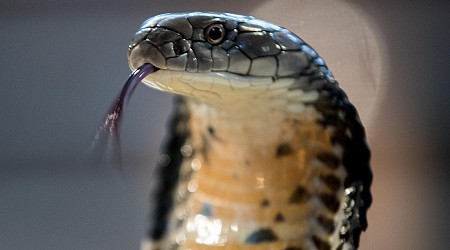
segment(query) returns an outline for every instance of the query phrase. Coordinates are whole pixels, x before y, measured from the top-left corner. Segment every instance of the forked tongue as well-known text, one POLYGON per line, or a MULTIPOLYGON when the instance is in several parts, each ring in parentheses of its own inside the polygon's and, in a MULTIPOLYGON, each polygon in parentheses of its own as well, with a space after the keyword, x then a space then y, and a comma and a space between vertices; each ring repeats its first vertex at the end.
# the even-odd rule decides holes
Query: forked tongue
POLYGON ((98 127, 93 139, 90 152, 93 156, 103 158, 105 153, 107 154, 105 158, 109 161, 114 161, 111 163, 121 166, 120 145, 120 127, 125 108, 134 91, 139 83, 148 75, 157 71, 159 69, 150 64, 144 64, 132 72, 129 76, 115 102, 111 106, 107 114, 102 123, 98 127))
POLYGON ((131 73, 129 77, 122 88, 121 92, 116 100, 111 106, 104 121, 101 125, 102 128, 107 130, 115 134, 119 134, 120 124, 123 114, 125 106, 132 95, 138 84, 148 75, 158 70, 159 69, 150 64, 144 64, 131 73))

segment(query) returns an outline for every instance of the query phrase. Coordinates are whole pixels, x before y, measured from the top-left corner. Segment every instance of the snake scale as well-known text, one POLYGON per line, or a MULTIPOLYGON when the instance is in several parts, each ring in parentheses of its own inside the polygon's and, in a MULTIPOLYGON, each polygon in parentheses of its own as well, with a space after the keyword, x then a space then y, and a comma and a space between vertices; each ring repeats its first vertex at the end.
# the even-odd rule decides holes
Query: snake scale
POLYGON ((358 249, 360 233, 367 228, 366 212, 371 203, 370 187, 372 176, 369 164, 370 152, 366 143, 365 134, 356 110, 327 67, 323 59, 303 40, 284 28, 252 17, 225 13, 194 12, 161 14, 145 21, 134 36, 128 51, 130 69, 149 70, 140 76, 145 84, 156 89, 176 94, 173 112, 165 145, 152 180, 151 207, 147 238, 141 244, 142 250, 197 249, 273 249, 279 250, 324 249, 358 249))

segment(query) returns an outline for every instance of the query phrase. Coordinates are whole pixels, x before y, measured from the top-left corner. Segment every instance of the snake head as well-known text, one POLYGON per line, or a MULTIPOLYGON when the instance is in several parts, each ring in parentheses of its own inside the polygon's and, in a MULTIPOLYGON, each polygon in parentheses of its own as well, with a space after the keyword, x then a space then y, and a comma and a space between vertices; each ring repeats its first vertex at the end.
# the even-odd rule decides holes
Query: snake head
POLYGON ((145 21, 134 36, 129 47, 129 64, 132 71, 145 63, 149 63, 161 69, 166 69, 172 71, 185 71, 194 73, 217 72, 225 72, 247 76, 281 77, 295 75, 303 71, 318 55, 297 36, 285 29, 274 24, 247 16, 224 13, 172 13, 155 16, 145 21))

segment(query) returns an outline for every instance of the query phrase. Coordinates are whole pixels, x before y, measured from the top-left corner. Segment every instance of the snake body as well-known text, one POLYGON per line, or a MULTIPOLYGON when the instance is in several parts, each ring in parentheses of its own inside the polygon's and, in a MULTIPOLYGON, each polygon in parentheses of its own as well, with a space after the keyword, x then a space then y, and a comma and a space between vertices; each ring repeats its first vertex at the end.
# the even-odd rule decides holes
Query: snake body
POLYGON ((158 163, 154 179, 155 187, 151 195, 151 209, 147 239, 142 242, 142 249, 277 249, 282 250, 315 249, 354 249, 358 247, 360 233, 367 228, 366 212, 371 203, 370 185, 372 178, 369 162, 370 154, 365 138, 365 133, 356 110, 336 81, 323 60, 310 46, 297 36, 284 28, 252 17, 225 13, 208 13, 195 12, 163 14, 153 17, 144 22, 135 35, 129 48, 129 65, 132 70, 148 63, 159 69, 145 78, 143 82, 151 87, 177 95, 166 143, 158 163))

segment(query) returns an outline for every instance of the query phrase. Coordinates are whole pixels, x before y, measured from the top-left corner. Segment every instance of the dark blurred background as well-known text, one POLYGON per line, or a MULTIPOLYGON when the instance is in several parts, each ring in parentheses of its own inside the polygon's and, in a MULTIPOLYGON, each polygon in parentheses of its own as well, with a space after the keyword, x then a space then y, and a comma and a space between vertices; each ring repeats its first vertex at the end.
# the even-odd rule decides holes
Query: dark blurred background
POLYGON ((85 163, 86 154, 95 129, 129 73, 126 55, 127 45, 141 22, 157 13, 183 11, 223 11, 249 14, 274 22, 294 31, 318 50, 360 111, 373 152, 372 166, 375 177, 373 187, 374 202, 369 212, 369 229, 362 237, 361 249, 450 249, 449 224, 450 194, 448 165, 450 161, 450 110, 449 106, 450 80, 450 3, 446 1, 378 1, 344 0, 313 1, 191 1, 57 0, 26 1, 22 0, 1 0, 0 9, 0 249, 137 249, 146 227, 149 180, 171 108, 171 96, 140 86, 127 110, 122 135, 122 145, 126 178, 109 169, 103 169, 85 163))

